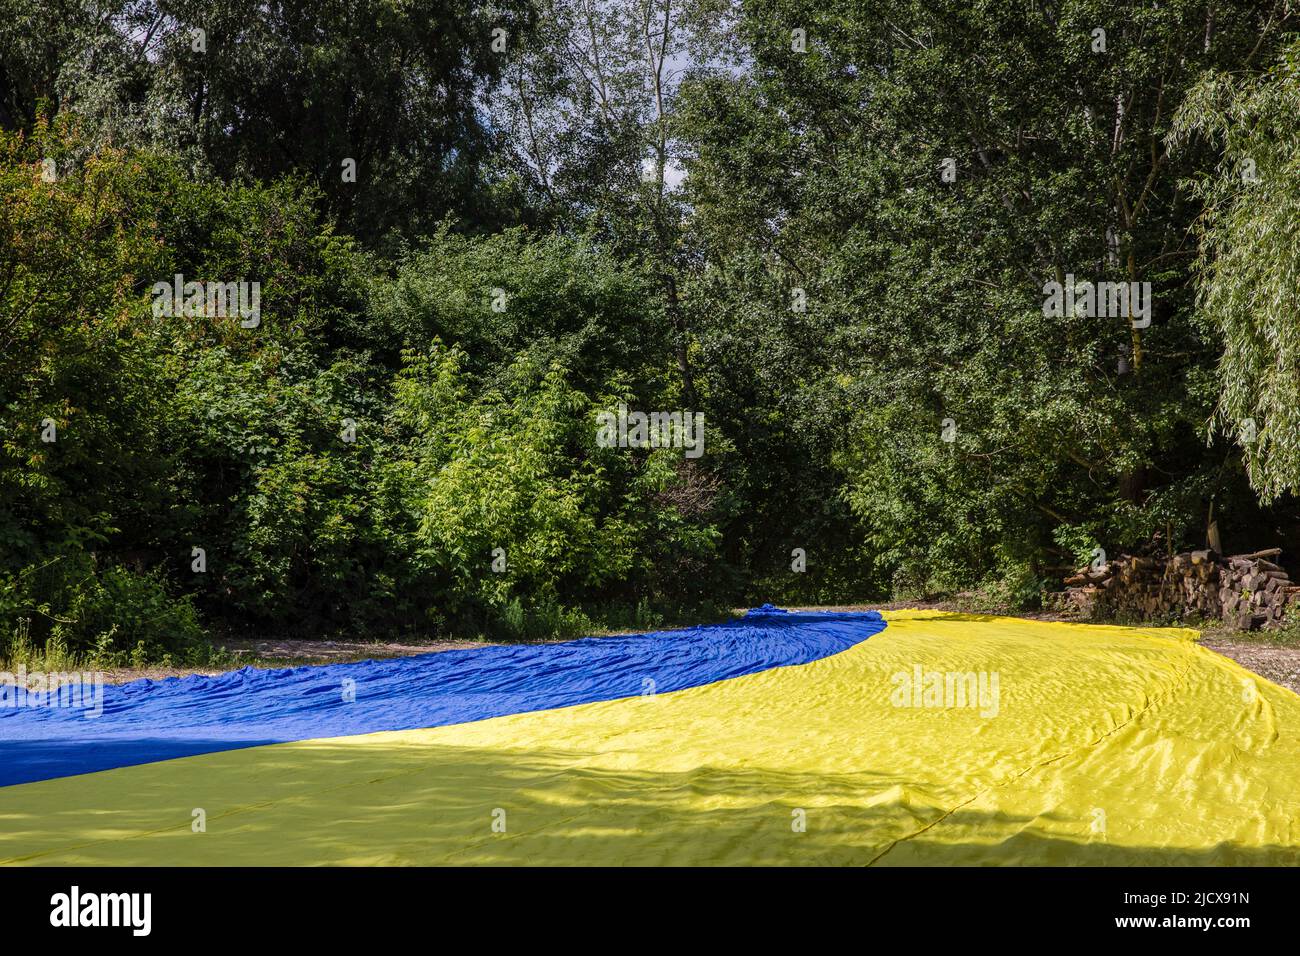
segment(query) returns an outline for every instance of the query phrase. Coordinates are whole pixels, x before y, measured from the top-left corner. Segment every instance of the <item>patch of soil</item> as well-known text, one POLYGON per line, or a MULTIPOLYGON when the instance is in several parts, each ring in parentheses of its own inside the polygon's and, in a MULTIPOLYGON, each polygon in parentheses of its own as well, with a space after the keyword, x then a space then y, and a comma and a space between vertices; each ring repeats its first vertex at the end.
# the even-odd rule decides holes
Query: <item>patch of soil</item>
POLYGON ((1229 658, 1256 674, 1300 694, 1300 647, 1268 643, 1215 634, 1203 639, 1200 644, 1229 658))
POLYGON ((337 663, 368 659, 379 659, 415 655, 442 651, 489 646, 489 642, 466 640, 433 640, 425 642, 348 641, 301 639, 232 639, 217 642, 234 655, 264 661, 279 661, 290 667, 298 664, 337 663))

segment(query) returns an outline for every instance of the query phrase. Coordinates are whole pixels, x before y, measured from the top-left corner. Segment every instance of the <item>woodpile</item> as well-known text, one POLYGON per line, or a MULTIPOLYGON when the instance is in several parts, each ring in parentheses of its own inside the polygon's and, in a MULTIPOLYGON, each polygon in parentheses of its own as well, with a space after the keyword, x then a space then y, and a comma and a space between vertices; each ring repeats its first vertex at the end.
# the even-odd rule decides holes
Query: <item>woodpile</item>
POLYGON ((1300 603, 1300 585, 1293 584, 1284 569, 1269 559, 1279 556, 1280 548, 1226 557, 1207 549, 1176 554, 1170 557, 1122 555, 1103 565, 1094 565, 1076 572, 1065 580, 1066 590, 1054 596, 1051 604, 1089 619, 1126 618, 1163 620, 1173 617, 1218 618, 1227 626, 1245 630, 1281 627, 1286 621, 1288 606, 1300 603))

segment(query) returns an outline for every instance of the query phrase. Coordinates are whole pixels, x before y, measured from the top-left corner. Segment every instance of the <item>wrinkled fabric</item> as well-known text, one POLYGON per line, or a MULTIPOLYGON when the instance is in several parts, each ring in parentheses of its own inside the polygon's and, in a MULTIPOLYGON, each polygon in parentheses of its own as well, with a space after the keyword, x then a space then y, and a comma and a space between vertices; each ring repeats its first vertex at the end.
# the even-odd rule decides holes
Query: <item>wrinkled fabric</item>
POLYGON ((533 865, 841 865, 1300 864, 1300 698, 1195 643, 1193 631, 1076 625, 969 615, 890 611, 887 629, 834 655, 681 690, 506 716, 437 728, 312 740, 206 755, 0 789, 0 862, 78 865, 512 864, 533 865), (948 675, 974 679, 974 699, 948 696, 948 675), (194 832, 197 811, 204 813, 205 832, 194 832))
POLYGON ((801 664, 839 652, 886 627, 877 612, 780 614, 768 604, 735 621, 681 630, 536 645, 495 646, 360 663, 273 670, 247 668, 213 677, 195 676, 104 687, 103 714, 89 719, 83 709, 44 707, 0 707, 0 786, 239 748, 315 738, 432 727, 650 693, 670 692, 778 667, 801 664))

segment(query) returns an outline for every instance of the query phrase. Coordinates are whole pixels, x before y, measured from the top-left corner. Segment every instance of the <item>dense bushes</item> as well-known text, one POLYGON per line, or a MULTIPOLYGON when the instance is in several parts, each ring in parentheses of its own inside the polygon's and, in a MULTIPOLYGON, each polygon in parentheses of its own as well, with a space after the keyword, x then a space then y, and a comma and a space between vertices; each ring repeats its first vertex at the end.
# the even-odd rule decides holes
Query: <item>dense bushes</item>
POLYGON ((312 192, 283 181, 268 186, 188 178, 164 157, 97 151, 51 183, 41 179, 39 158, 53 149, 77 150, 75 129, 42 129, 31 140, 5 136, 7 267, 19 278, 7 287, 6 312, 19 317, 3 380, 6 436, 0 482, 7 491, 0 528, 6 578, 3 628, 32 617, 32 640, 56 639, 75 651, 142 648, 150 657, 186 653, 200 631, 194 606, 211 627, 296 633, 476 629, 525 639, 595 626, 587 612, 616 617, 637 606, 679 609, 714 598, 703 579, 718 557, 711 478, 672 449, 638 451, 596 446, 595 414, 621 400, 651 408, 668 400, 645 283, 581 239, 533 238, 518 230, 475 241, 443 229, 405 255, 390 277, 317 217, 312 192), (245 329, 235 317, 154 314, 150 290, 176 273, 197 281, 245 278, 261 282, 261 324, 245 329), (55 440, 41 441, 43 418, 54 418, 55 440))
POLYGON ((609 625, 646 626, 743 602, 832 603, 980 588, 998 602, 1025 603, 1095 546, 1113 553, 1148 543, 1300 547, 1291 417, 1295 347, 1284 308, 1296 271, 1253 264, 1296 260, 1285 169, 1295 154, 1294 55, 1270 67, 1293 18, 1234 0, 1208 36, 1202 3, 1174 0, 1130 18, 1109 2, 1114 56, 1091 53, 1078 9, 1052 17, 948 2, 871 6, 759 0, 675 23, 712 52, 652 101, 638 25, 612 15, 589 40, 603 46, 614 99, 594 96, 566 5, 415 3, 376 22, 332 12, 251 16, 244 0, 197 0, 177 13, 143 1, 102 17, 20 10, 0 35, 0 637, 30 619, 24 643, 103 657, 193 655, 200 630, 372 634, 469 630, 528 639, 609 625), (1141 329, 1120 316, 1046 315, 1042 284, 1069 274, 1152 283, 1155 320, 1141 329), (603 447, 595 416, 617 406, 704 414, 707 454, 695 460, 678 448, 603 447), (192 283, 258 283, 256 319, 164 308, 153 287, 178 276, 192 283), (206 61, 189 55, 187 14, 225 26, 206 61), (1243 187, 1235 166, 1252 157, 1267 183, 1243 187), (498 50, 485 27, 500 22, 520 31, 498 50), (791 22, 808 24, 808 49, 792 56, 791 22), (737 45, 734 70, 713 58, 737 45))
POLYGON ((210 653, 198 615, 188 597, 175 597, 157 571, 137 572, 117 565, 98 566, 96 558, 76 552, 0 577, 0 611, 6 628, 0 635, 0 658, 24 657, 23 643, 36 650, 45 645, 62 649, 72 660, 88 656, 102 665, 166 659, 196 663, 206 660, 210 653))

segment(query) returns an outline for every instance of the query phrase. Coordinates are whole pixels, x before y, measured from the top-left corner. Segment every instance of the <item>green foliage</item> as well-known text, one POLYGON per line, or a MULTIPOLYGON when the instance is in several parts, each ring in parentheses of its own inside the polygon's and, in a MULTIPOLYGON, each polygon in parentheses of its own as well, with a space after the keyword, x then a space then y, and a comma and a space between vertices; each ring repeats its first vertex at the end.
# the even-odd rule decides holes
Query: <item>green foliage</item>
MULTIPOLYGON (((1070 558, 1053 538, 1056 527, 1087 524, 1111 552, 1134 547, 1172 526, 1177 540, 1202 545, 1211 511, 1223 523, 1257 519, 1218 447, 1206 449, 1202 431, 1218 397, 1212 370, 1220 345, 1197 316, 1184 243, 1198 208, 1178 191, 1181 178, 1215 160, 1203 147, 1171 153, 1164 146, 1174 109, 1207 68, 1238 67, 1279 44, 1284 33, 1266 12, 1243 3, 1221 12, 1207 43, 1204 4, 1182 1, 1136 10, 1119 3, 1073 3, 1045 9, 903 0, 865 5, 763 0, 746 4, 742 28, 755 58, 753 69, 687 84, 678 118, 678 133, 691 145, 686 182, 694 241, 708 264, 697 291, 709 304, 695 327, 718 398, 735 409, 737 435, 780 421, 793 434, 763 453, 764 471, 785 471, 777 487, 830 489, 802 495, 783 513, 805 515, 828 498, 845 502, 872 558, 868 581, 883 583, 895 577, 929 593, 974 587, 991 574, 1042 578, 1070 558), (1126 317, 1043 316, 1043 285, 1071 274, 1080 279, 1151 282, 1155 301, 1151 328, 1132 328, 1126 317), (809 50, 791 56, 789 24, 806 26, 809 50), (1092 29, 1106 26, 1107 53, 1092 51, 1092 29), (806 312, 791 307, 795 289, 806 294, 806 312), (956 427, 954 442, 941 441, 945 419, 956 427), (812 455, 799 446, 804 434, 817 437, 812 455), (956 181, 939 175, 951 158, 956 181)), ((834 554, 859 550, 838 541, 834 554)))
POLYGON ((6 135, 9 255, 8 312, 19 317, 4 361, 7 432, 0 482, 10 492, 0 520, 6 568, 42 569, 38 588, 10 587, 6 620, 40 607, 50 634, 101 660, 197 654, 189 600, 220 628, 367 634, 452 627, 528 639, 592 627, 581 606, 642 602, 662 589, 680 606, 705 596, 720 534, 709 522, 713 480, 670 450, 644 452, 596 447, 596 413, 622 399, 650 408, 672 400, 644 279, 585 240, 530 236, 517 230, 473 241, 444 228, 405 255, 390 279, 374 260, 319 219, 314 191, 291 181, 229 184, 185 176, 165 156, 92 150, 48 184, 39 178, 41 156, 86 151, 75 127, 40 125, 33 139, 6 135), (261 325, 249 330, 227 317, 153 315, 149 292, 177 272, 195 282, 257 277, 263 291, 261 325), (57 421, 58 441, 42 442, 40 422, 48 414, 57 421), (187 595, 169 611, 163 577, 187 595), (495 547, 509 555, 504 574, 491 571, 495 547), (113 237, 101 250, 84 245, 86 233, 113 237), (137 579, 112 561, 153 569, 137 579), (50 581, 48 567, 79 569, 50 581), (492 308, 499 288, 509 307, 492 308))
POLYGON ((1094 531, 1083 525, 1062 524, 1053 529, 1053 539, 1066 555, 1070 556, 1076 566, 1081 567, 1094 560, 1100 547, 1094 531))
POLYGON ((423 492, 415 502, 421 517, 417 535, 435 571, 447 574, 488 603, 499 603, 515 585, 543 597, 554 597, 567 586, 594 585, 628 573, 634 560, 629 526, 614 515, 601 521, 601 506, 610 496, 609 479, 595 447, 595 407, 567 384, 559 368, 544 374, 525 362, 513 368, 511 398, 494 390, 469 401, 460 368, 465 355, 458 350, 435 350, 425 357, 412 357, 397 388, 399 408, 417 438, 415 477, 423 492), (486 573, 493 549, 506 549, 508 571, 504 574, 486 573))
POLYGON ((1216 378, 1222 384, 1213 425, 1241 447, 1251 485, 1266 504, 1283 494, 1300 492, 1300 376, 1300 325, 1295 321, 1294 304, 1300 291, 1300 184, 1300 43, 1289 48, 1275 67, 1261 75, 1208 74, 1189 94, 1179 110, 1170 139, 1185 146, 1199 133, 1221 148, 1217 165, 1196 175, 1190 189, 1205 205, 1199 228, 1200 245, 1198 302, 1203 320, 1224 342, 1216 378))
POLYGON ((137 572, 118 566, 98 567, 93 559, 78 554, 0 576, 0 617, 14 637, 4 654, 13 660, 35 658, 35 647, 45 646, 42 656, 48 663, 57 659, 77 660, 86 655, 98 662, 112 661, 131 651, 143 659, 155 660, 166 654, 191 655, 202 650, 205 633, 189 597, 174 596, 160 572, 137 572))
POLYGON ((436 345, 426 354, 411 353, 396 386, 397 416, 411 436, 407 447, 411 465, 402 464, 408 502, 418 517, 413 537, 420 570, 436 581, 449 615, 503 614, 508 633, 532 632, 518 615, 565 618, 560 602, 592 602, 632 581, 687 591, 691 558, 706 563, 717 543, 717 530, 685 518, 663 494, 686 480, 664 462, 668 450, 661 449, 640 460, 619 449, 597 447, 595 419, 604 404, 574 387, 563 367, 540 368, 524 355, 488 385, 477 385, 467 373, 465 352, 436 345), (663 563, 656 556, 672 552, 677 560, 663 563), (517 603, 521 595, 530 603, 527 609, 517 603))
POLYGON ((251 4, 246 0, 84 5, 0 3, 0 634, 20 634, 9 655, 119 663, 211 659, 204 630, 366 635, 456 631, 525 641, 688 619, 742 602, 831 603, 964 592, 980 608, 1025 605, 1095 549, 1202 545, 1212 523, 1230 543, 1300 545, 1300 514, 1285 496, 1300 487, 1299 346, 1290 305, 1299 268, 1295 49, 1280 55, 1295 15, 1245 3, 1145 5, 1094 0, 1030 7, 931 0, 650 4, 661 44, 646 46, 644 13, 608 3, 251 4), (616 406, 704 413, 707 453, 600 446, 595 416, 616 406), (1075 277, 1153 284, 1153 324, 1135 328, 1125 316, 1044 315, 1044 283, 1075 277), (261 323, 154 313, 152 288, 178 275, 195 282, 259 282, 261 323), (791 23, 807 30, 807 51, 791 51, 791 23), (208 50, 195 56, 191 27, 202 24, 208 50), (345 157, 358 160, 355 184, 339 175, 345 157), (491 50, 493 26, 506 29, 507 49, 491 50), (1107 27, 1107 51, 1092 49, 1096 25, 1107 27))
POLYGON ((52 628, 53 638, 78 651, 92 647, 100 657, 116 648, 126 648, 141 659, 154 660, 167 653, 184 652, 202 640, 204 633, 189 599, 171 597, 158 574, 137 574, 121 568, 110 567, 81 584, 70 595, 66 607, 57 612, 58 620, 52 628))
POLYGON ((388 340, 409 348, 424 349, 435 339, 462 347, 475 374, 503 373, 522 353, 541 368, 558 362, 587 386, 598 386, 614 371, 647 387, 645 399, 663 377, 661 350, 666 347, 649 286, 636 272, 612 258, 592 242, 554 235, 535 237, 523 229, 512 229, 491 236, 471 238, 457 235, 447 224, 400 260, 395 280, 373 290, 372 311, 377 327, 388 340))
POLYGON ((431 229, 449 213, 492 217, 493 190, 482 168, 492 148, 492 136, 481 120, 478 102, 496 80, 506 59, 491 47, 498 28, 517 46, 531 29, 532 5, 518 0, 409 0, 399 4, 376 0, 350 0, 346 3, 296 0, 270 5, 248 0, 116 0, 90 7, 60 0, 32 4, 23 0, 0 1, 0 121, 8 128, 28 129, 44 106, 77 110, 95 142, 159 149, 181 157, 188 167, 211 170, 226 179, 249 174, 269 183, 287 175, 307 175, 325 191, 330 209, 353 232, 379 242, 391 232, 412 235, 431 229), (356 178, 344 180, 343 159, 356 160, 356 178))

